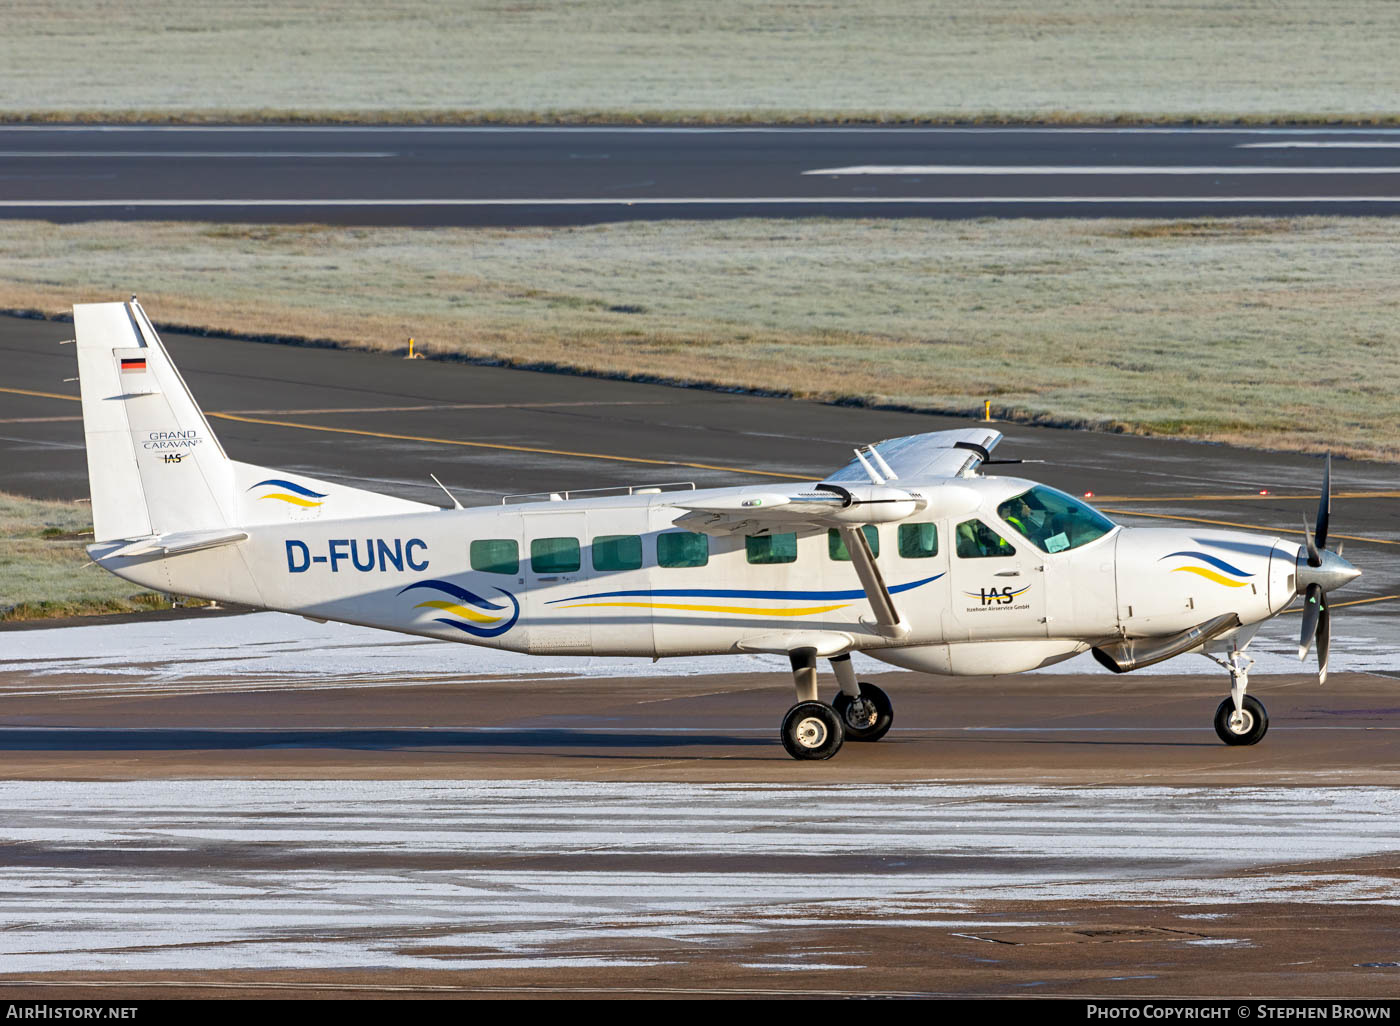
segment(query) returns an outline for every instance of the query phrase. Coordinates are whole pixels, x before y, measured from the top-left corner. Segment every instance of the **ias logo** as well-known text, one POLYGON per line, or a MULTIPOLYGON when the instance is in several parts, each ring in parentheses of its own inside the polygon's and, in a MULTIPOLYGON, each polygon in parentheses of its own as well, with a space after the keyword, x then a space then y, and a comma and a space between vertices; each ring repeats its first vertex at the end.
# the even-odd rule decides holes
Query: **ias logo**
POLYGON ((1005 606, 1013 604, 1018 597, 1030 590, 1030 585, 1017 589, 1007 585, 999 588, 995 586, 989 588, 983 587, 977 592, 964 591, 964 595, 973 598, 979 599, 982 606, 1005 606))

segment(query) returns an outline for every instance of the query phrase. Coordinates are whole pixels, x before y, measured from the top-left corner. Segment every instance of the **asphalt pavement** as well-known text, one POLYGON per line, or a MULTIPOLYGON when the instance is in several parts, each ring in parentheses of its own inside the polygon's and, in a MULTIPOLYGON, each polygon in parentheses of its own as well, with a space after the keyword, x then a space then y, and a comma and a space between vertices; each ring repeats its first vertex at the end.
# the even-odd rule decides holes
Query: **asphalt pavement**
POLYGON ((805 216, 839 217, 1146 216, 1392 214, 1400 210, 1400 130, 1382 129, 812 127, 802 128, 275 126, 0 126, 0 218, 157 219, 423 225, 572 224, 633 219, 805 216))

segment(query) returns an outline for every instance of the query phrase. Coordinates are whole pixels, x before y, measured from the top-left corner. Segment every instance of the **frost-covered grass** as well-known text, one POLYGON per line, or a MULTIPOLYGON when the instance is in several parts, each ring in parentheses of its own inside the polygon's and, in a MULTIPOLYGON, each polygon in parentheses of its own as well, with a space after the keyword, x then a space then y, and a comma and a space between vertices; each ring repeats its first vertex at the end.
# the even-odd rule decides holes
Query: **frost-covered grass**
POLYGON ((616 120, 992 119, 1204 119, 1396 120, 1400 80, 1400 4, 1382 0, 1205 0, 1124 4, 1110 0, 983 0, 869 0, 865 3, 630 0, 502 3, 480 0, 444 4, 423 0, 342 0, 331 7, 313 0, 257 0, 232 5, 204 0, 74 0, 61 4, 22 0, 6 4, 0 42, 0 113, 12 116, 410 118, 461 120, 616 120))
POLYGON ((75 301, 118 300, 136 291, 158 323, 230 332, 328 339, 353 347, 401 351, 411 335, 426 352, 739 387, 942 411, 979 412, 988 397, 998 417, 1234 441, 1250 445, 1400 458, 1400 299, 1395 270, 1400 220, 1301 218, 1169 222, 1116 220, 861 221, 761 220, 611 224, 578 228, 414 229, 164 224, 0 222, 0 307, 65 311, 75 301))
POLYGON ((0 621, 96 613, 119 612, 158 608, 169 603, 165 597, 151 593, 92 566, 83 567, 88 561, 84 546, 92 540, 91 510, 89 504, 36 500, 0 492, 0 621))

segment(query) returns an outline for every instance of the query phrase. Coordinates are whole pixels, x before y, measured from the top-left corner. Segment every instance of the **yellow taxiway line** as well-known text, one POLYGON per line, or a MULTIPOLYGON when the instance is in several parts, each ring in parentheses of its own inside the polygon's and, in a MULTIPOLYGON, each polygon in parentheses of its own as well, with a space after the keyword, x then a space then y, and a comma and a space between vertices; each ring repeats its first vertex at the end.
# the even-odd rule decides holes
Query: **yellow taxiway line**
MULTIPOLYGON (((1295 534, 1307 534, 1299 529, 1176 515, 1149 513, 1131 510, 1102 508, 1102 512, 1128 516, 1159 519, 1164 519, 1278 533, 1295 534)), ((1390 546, 1400 545, 1400 541, 1360 536, 1329 534, 1329 539, 1338 539, 1390 546)))
MULTIPOLYGON (((1351 606, 1376 603, 1400 599, 1400 594, 1392 594, 1383 596, 1361 599, 1338 603, 1327 603, 1328 610, 1351 606)), ((1300 604, 1286 609, 1282 612, 1301 612, 1304 606, 1300 604)))
POLYGON ((69 400, 72 401, 81 401, 79 396, 53 393, 8 387, 0 387, 0 392, 34 397, 69 400))
POLYGON ((490 443, 426 436, 418 436, 249 417, 226 413, 206 413, 207 417, 239 422, 331 433, 467 447, 640 464, 710 470, 766 477, 776 477, 807 481, 812 480, 811 476, 691 462, 656 459, 496 443, 490 443))
MULTIPOLYGON (((1320 499, 1320 494, 1270 494, 1266 495, 1252 494, 1203 494, 1183 496, 1159 497, 1127 496, 1094 496, 1095 502, 1126 502, 1150 504, 1159 503, 1178 503, 1208 501, 1260 501, 1283 500, 1305 500, 1316 501, 1320 499)), ((1331 498, 1336 499, 1363 498, 1400 498, 1400 491, 1356 491, 1354 492, 1333 492, 1331 498)))
MULTIPOLYGON (((812 476, 708 464, 523 446, 381 432, 258 418, 232 413, 206 412, 206 417, 271 426, 378 438, 521 452, 620 462, 681 467, 796 480, 812 480, 812 476)), ((1096 501, 1155 503, 1204 501, 1317 500, 1319 495, 1203 495, 1164 497, 1096 496, 1096 501)), ((1301 535, 1299 530, 1217 520, 1109 509, 1104 512, 1126 515, 1160 518, 1301 535)), ((0 392, 44 398, 81 401, 77 396, 5 387, 0 387, 0 392)), ((1358 498, 1400 498, 1400 491, 1334 492, 1333 499, 1358 498)), ((1400 542, 1357 536, 1333 535, 1338 538, 1387 545, 1396 545, 1400 542)), ((340 412, 327 410, 306 412, 340 412)))
MULTIPOLYGON (((459 446, 620 462, 710 470, 756 476, 785 478, 795 480, 812 480, 811 476, 692 462, 666 460, 496 443, 477 442, 458 439, 408 435, 250 417, 237 414, 205 411, 206 417, 240 422, 331 433, 459 446)), ((80 396, 51 393, 4 387, 0 387, 0 392, 45 398, 80 401, 80 396)))

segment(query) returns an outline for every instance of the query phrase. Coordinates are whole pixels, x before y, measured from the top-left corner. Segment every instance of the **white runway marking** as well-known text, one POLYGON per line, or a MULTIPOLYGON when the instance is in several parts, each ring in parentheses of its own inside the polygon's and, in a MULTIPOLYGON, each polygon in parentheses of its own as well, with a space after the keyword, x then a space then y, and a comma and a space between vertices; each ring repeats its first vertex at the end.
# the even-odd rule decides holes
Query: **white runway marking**
MULTIPOLYGON (((1353 872, 1244 874, 1245 870, 1286 862, 1327 861, 1395 851, 1400 845, 1400 794, 1388 788, 1085 788, 922 784, 803 785, 801 803, 781 784, 628 784, 545 781, 180 781, 0 783, 0 808, 8 842, 0 854, 0 964, 9 972, 330 967, 481 968, 660 964, 695 944, 707 950, 791 938, 794 928, 913 927, 979 931, 1040 923, 1034 912, 1005 920, 987 912, 989 902, 1045 901, 1048 915, 1066 902, 1112 899, 1167 904, 1356 901, 1400 905, 1400 881, 1353 872), (850 871, 851 859, 878 859, 879 872, 850 871)), ((783 950, 782 962, 801 969, 850 960, 850 953, 823 948, 783 950)))
POLYGON ((863 196, 746 197, 520 198, 452 198, 170 199, 0 200, 0 210, 18 209, 229 208, 446 207, 560 207, 577 206, 616 207, 639 206, 734 206, 757 205, 799 206, 822 205, 1024 205, 1143 204, 1166 205, 1195 204, 1285 204, 1331 203, 1376 204, 1400 204, 1400 195, 1318 195, 1230 196, 863 196))
POLYGON ((310 151, 165 151, 158 150, 144 151, 119 150, 101 151, 10 151, 0 150, 0 160, 8 158, 128 158, 165 159, 205 158, 228 159, 238 158, 337 159, 377 159, 401 156, 395 152, 346 151, 342 152, 310 151))
POLYGON ((1237 144, 1235 148, 1252 149, 1377 149, 1400 148, 1400 142, 1392 141, 1341 140, 1333 141, 1299 140, 1243 143, 1237 144))
POLYGON ((1158 175, 1169 176, 1395 174, 1400 173, 1400 167, 1300 167, 1278 166, 1211 166, 1065 165, 1053 166, 1031 165, 861 165, 803 171, 803 175, 816 176, 1082 176, 1158 175))

